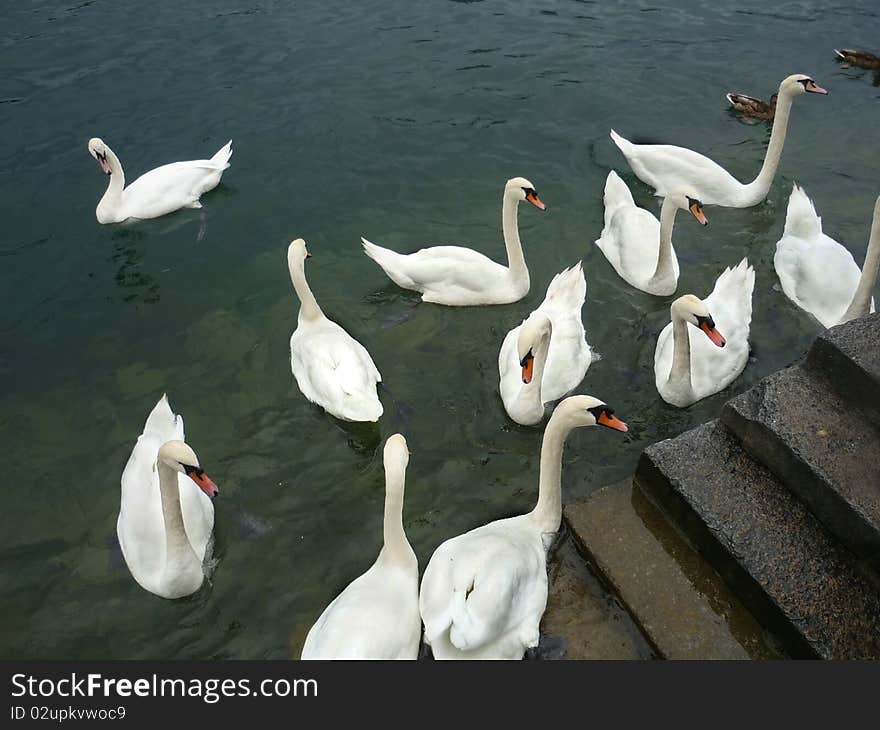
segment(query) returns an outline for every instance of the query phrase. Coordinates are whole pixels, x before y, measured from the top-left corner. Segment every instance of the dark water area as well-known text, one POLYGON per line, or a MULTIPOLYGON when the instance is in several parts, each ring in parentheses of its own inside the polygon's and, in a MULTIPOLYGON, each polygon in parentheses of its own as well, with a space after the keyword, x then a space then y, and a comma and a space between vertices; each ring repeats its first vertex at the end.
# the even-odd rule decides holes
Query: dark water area
POLYGON ((880 10, 876 2, 753 2, 605 3, 562 0, 459 2, 113 2, 6 2, 0 12, 0 191, 4 232, 0 244, 0 445, 4 457, 0 512, 0 654, 12 658, 281 658, 297 656, 307 629, 338 591, 369 566, 380 546, 384 485, 380 448, 389 434, 404 432, 411 449, 404 522, 422 569, 440 541, 498 516, 530 510, 536 498, 541 429, 512 425, 497 394, 497 354, 504 334, 541 302, 552 275, 582 258, 588 282, 584 319, 589 342, 601 355, 578 390, 606 400, 630 426, 629 434, 586 428, 572 434, 564 458, 564 498, 577 499, 632 472, 643 447, 715 416, 726 399, 800 356, 820 327, 780 292, 771 261, 794 180, 814 199, 828 234, 846 244, 862 264, 878 182, 880 89, 873 72, 840 67, 832 48, 847 46, 877 51, 880 10), (632 139, 677 143, 706 153, 744 181, 755 176, 763 158, 770 126, 744 123, 727 109, 725 91, 769 97, 784 76, 798 72, 811 74, 831 94, 797 98, 779 172, 766 202, 745 210, 707 208, 707 229, 680 215, 674 239, 682 271, 678 292, 706 295, 723 269, 747 255, 757 271, 749 365, 730 389, 683 411, 664 404, 654 388, 653 351, 671 300, 643 295, 620 280, 593 243, 602 229, 602 189, 610 168, 623 175, 641 206, 659 207, 607 136, 610 127, 632 139), (131 578, 114 543, 121 471, 150 409, 165 391, 186 422, 187 438, 218 485, 215 560, 210 583, 189 599, 168 602, 145 592, 131 578), (525 299, 510 306, 460 309, 426 305, 394 286, 360 250, 359 236, 404 252, 432 243, 463 243, 503 261, 500 211, 503 182, 518 174, 532 181, 550 210, 520 209, 520 228, 533 288, 525 299), (309 280, 325 312, 367 346, 383 375, 385 415, 377 425, 341 424, 304 400, 291 377, 288 347, 298 310, 286 267, 286 244, 302 235, 312 251, 309 280), (129 180, 164 162, 210 156, 231 137, 236 151, 220 187, 203 198, 204 207, 149 221, 101 227, 93 213, 107 183, 85 146, 92 136, 101 136, 121 158, 129 180))

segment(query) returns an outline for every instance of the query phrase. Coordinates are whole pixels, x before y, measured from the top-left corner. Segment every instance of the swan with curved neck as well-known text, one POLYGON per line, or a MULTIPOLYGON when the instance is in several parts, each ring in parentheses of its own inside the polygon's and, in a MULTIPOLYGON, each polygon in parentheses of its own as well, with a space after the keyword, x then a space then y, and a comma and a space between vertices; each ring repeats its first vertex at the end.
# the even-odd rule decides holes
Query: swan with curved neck
POLYGON ((317 302, 305 276, 305 260, 311 256, 303 239, 296 239, 288 247, 288 265, 292 284, 300 302, 297 326, 290 339, 291 369, 299 388, 309 401, 315 403, 332 415, 343 420, 376 422, 383 413, 383 408, 377 394, 377 385, 381 380, 381 376, 367 350, 340 326, 325 316, 317 302))
POLYGON ((546 209, 531 183, 523 177, 510 179, 505 185, 502 210, 502 227, 509 265, 504 266, 471 249, 454 246, 440 246, 422 249, 412 254, 401 254, 376 245, 362 238, 365 253, 376 262, 398 286, 422 293, 422 301, 453 306, 467 306, 511 303, 523 298, 529 291, 530 281, 520 239, 517 219, 519 203, 527 201, 540 210, 546 209))
POLYGON ((546 552, 560 526, 562 510, 561 479, 563 446, 568 436, 574 428, 599 425, 625 432, 627 427, 605 403, 590 396, 579 395, 567 398, 558 405, 546 426, 542 443, 538 497, 536 507, 529 513, 489 523, 442 543, 433 554, 423 576, 419 600, 420 611, 425 627, 425 639, 437 659, 521 659, 526 650, 538 644, 540 623, 547 601, 546 552))
POLYGON ((403 527, 402 517, 405 477, 409 456, 406 441, 402 435, 396 433, 387 440, 384 450, 386 489, 383 528, 384 536, 383 547, 371 568, 347 586, 327 607, 308 633, 301 655, 301 659, 417 659, 422 632, 418 606, 418 564, 403 527))
POLYGON ((200 588, 204 579, 203 565, 212 534, 214 517, 212 499, 218 492, 216 485, 204 472, 194 451, 183 441, 183 419, 173 414, 164 395, 152 412, 123 472, 120 510, 117 522, 117 533, 125 560, 135 580, 145 589, 164 598, 173 599, 192 594, 200 588))
POLYGON ((121 162, 113 150, 101 138, 91 138, 88 144, 89 153, 98 161, 102 171, 109 176, 108 186, 96 209, 96 219, 103 224, 121 222, 130 219, 149 219, 161 216, 183 208, 201 208, 200 196, 218 186, 224 170, 230 167, 229 160, 232 154, 231 140, 210 159, 175 162, 158 167, 143 174, 127 187, 121 162))
POLYGON ((776 174, 787 132, 791 107, 794 98, 804 93, 825 94, 829 93, 811 78, 801 73, 784 78, 779 88, 771 137, 761 169, 754 180, 746 184, 741 183, 722 167, 707 157, 689 149, 670 145, 634 144, 611 130, 611 137, 627 159, 635 174, 646 183, 654 188, 658 196, 665 197, 678 186, 687 185, 696 192, 696 197, 705 204, 740 208, 753 206, 765 198, 776 174))
POLYGON ((880 197, 875 203, 869 240, 863 268, 859 268, 849 250, 823 232, 821 219, 803 189, 794 184, 789 200, 784 232, 776 247, 774 266, 785 294, 797 305, 812 315, 825 327, 830 327, 874 311, 872 295, 880 267, 880 197))
POLYGON ((498 359, 499 389, 505 410, 514 421, 522 425, 534 425, 543 419, 546 404, 564 397, 580 384, 592 362, 593 352, 587 341, 582 319, 582 313, 586 292, 586 283, 581 262, 555 275, 548 288, 544 300, 521 324, 508 332, 502 343, 498 359))
POLYGON ((677 298, 670 307, 671 321, 659 335, 655 352, 655 384, 663 400, 678 407, 685 407, 726 387, 742 372, 748 360, 752 294, 754 287, 754 270, 744 258, 738 266, 726 269, 718 278, 712 293, 704 301, 691 294, 677 298))
POLYGON ((599 239, 595 242, 619 275, 632 286, 652 295, 667 296, 676 292, 679 274, 678 262, 672 243, 672 234, 677 210, 687 210, 704 226, 708 224, 701 202, 691 188, 679 187, 663 199, 659 221, 648 211, 636 206, 630 191, 622 179, 612 170, 607 177, 604 196, 605 214, 605 225, 599 239))

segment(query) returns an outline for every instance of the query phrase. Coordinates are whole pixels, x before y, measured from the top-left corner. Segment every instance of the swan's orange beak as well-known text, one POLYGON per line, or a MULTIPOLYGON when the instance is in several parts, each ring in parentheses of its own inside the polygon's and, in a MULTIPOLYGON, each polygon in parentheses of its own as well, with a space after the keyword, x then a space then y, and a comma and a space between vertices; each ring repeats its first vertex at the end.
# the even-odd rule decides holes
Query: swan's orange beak
POLYGON ((546 205, 542 202, 535 191, 531 191, 526 194, 526 199, 533 205, 537 208, 542 211, 546 209, 546 205))
POLYGON ((608 415, 607 411, 602 411, 599 416, 597 422, 602 425, 622 432, 628 432, 628 427, 626 423, 622 421, 612 414, 608 415))
POLYGON ((204 471, 200 469, 191 468, 186 470, 188 476, 208 497, 213 498, 220 492, 217 486, 204 471))
POLYGON ((709 326, 708 322, 702 321, 699 326, 714 344, 719 347, 724 347, 726 343, 725 339, 717 329, 709 326))
POLYGON ((828 95, 828 90, 820 86, 813 81, 809 81, 805 87, 807 92, 812 93, 816 93, 824 95, 828 95))
POLYGON ((702 204, 698 201, 693 201, 690 206, 689 209, 692 214, 703 226, 708 225, 708 221, 703 211, 702 204))
POLYGON ((522 380, 524 384, 528 384, 532 381, 534 365, 534 356, 530 351, 521 362, 522 372, 522 380))

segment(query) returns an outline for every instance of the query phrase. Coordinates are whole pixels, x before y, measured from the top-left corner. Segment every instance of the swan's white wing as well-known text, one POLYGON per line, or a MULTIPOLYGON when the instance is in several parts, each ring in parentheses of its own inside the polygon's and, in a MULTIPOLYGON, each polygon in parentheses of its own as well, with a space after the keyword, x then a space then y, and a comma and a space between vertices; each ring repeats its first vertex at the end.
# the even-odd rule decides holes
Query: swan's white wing
POLYGON ((302 651, 301 659, 417 659, 421 627, 418 609, 418 571, 414 564, 410 570, 397 566, 383 566, 378 563, 350 584, 330 603, 310 630, 302 651))
POLYGON ((752 297, 755 280, 755 271, 744 258, 736 267, 726 269, 718 278, 712 293, 704 301, 718 328, 727 341, 724 348, 716 347, 703 332, 694 327, 688 326, 692 357, 692 384, 696 398, 704 398, 725 388, 742 372, 748 360, 750 324, 752 313, 752 297))
POLYGON ((447 541, 437 548, 424 573, 419 600, 420 610, 425 626, 425 639, 431 644, 436 658, 521 658, 526 648, 537 645, 540 620, 546 606, 547 582, 545 552, 541 536, 529 522, 529 515, 494 522, 447 541))
POLYGON ((337 324, 325 319, 321 323, 297 328, 291 339, 292 371, 303 394, 311 401, 320 405, 333 415, 347 420, 362 421, 376 421, 381 415, 383 410, 376 391, 376 384, 381 381, 381 376, 366 349, 337 324))
POLYGON ((545 314, 552 322, 552 332, 547 362, 542 381, 542 400, 546 403, 560 398, 574 388, 582 381, 591 362, 592 352, 587 342, 582 319, 582 310, 586 293, 586 281, 580 262, 555 276, 549 286, 544 300, 537 310, 545 314))
POLYGON ((117 523, 117 532, 126 562, 138 582, 155 575, 165 563, 165 527, 162 513, 158 471, 156 465, 159 450, 165 442, 176 439, 184 440, 183 417, 173 414, 167 396, 163 395, 147 418, 143 432, 136 443, 122 474, 120 511, 117 523))
POLYGON ((195 160, 170 163, 154 169, 142 175, 124 189, 122 196, 123 209, 129 217, 146 219, 157 217, 181 208, 195 205, 202 194, 212 189, 218 184, 225 166, 210 160, 195 160))
POLYGON ((655 188, 656 195, 664 197, 682 186, 687 186, 694 190, 704 205, 730 205, 741 192, 743 185, 719 165, 707 157, 690 149, 671 145, 634 144, 612 132, 612 138, 621 150, 635 173, 641 180, 655 188))

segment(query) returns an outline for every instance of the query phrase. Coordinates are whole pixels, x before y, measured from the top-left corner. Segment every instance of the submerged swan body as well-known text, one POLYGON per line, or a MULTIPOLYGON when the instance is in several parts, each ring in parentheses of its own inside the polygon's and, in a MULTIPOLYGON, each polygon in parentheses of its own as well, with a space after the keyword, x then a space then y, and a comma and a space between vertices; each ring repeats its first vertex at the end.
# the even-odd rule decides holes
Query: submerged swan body
POLYGON ((544 302, 518 326, 508 332, 502 344, 498 358, 500 392, 505 409, 513 420, 522 425, 534 425, 544 417, 544 404, 557 400, 573 390, 583 379, 592 360, 592 351, 586 340, 581 313, 585 299, 586 283, 581 264, 579 263, 555 276, 548 287, 544 302))
POLYGON ((658 392, 666 402, 679 407, 686 407, 725 388, 738 377, 747 364, 749 351, 748 341, 752 311, 752 296, 755 279, 754 270, 745 258, 735 267, 726 269, 718 278, 711 294, 702 301, 694 295, 684 295, 671 304, 671 321, 659 335, 655 351, 655 382, 658 392))
POLYGON ((219 490, 200 466, 197 456, 184 441, 183 418, 172 413, 167 397, 163 396, 150 414, 122 474, 120 511, 117 522, 117 534, 125 561, 137 583, 146 590, 164 598, 173 599, 192 594, 200 588, 204 579, 203 565, 212 536, 214 517, 212 498, 219 490))
POLYGON ((766 197, 778 167, 787 130, 793 97, 806 93, 828 94, 826 90, 817 85, 809 76, 795 74, 784 79, 780 85, 771 137, 760 173, 751 183, 744 184, 735 179, 729 172, 707 157, 689 149, 671 145, 635 144, 611 130, 611 137, 626 158, 634 172, 641 180, 654 188, 658 196, 665 197, 678 188, 684 186, 691 188, 703 204, 740 208, 754 206, 766 197))
POLYGON ((308 633, 301 655, 301 659, 417 659, 421 634, 421 624, 418 605, 418 566, 416 557, 407 539, 402 522, 405 473, 409 457, 406 441, 402 435, 396 433, 387 440, 384 451, 386 490, 384 518, 384 543, 378 557, 371 568, 347 586, 327 607, 308 633))
POLYGON ((123 169, 119 159, 110 147, 99 138, 92 138, 88 144, 89 153, 99 162, 102 170, 109 176, 108 188, 96 208, 96 218, 100 224, 116 223, 131 219, 149 219, 159 217, 183 208, 201 208, 200 196, 218 186, 224 170, 230 167, 229 160, 232 154, 231 139, 211 159, 186 161, 170 163, 146 172, 126 187, 123 169))
POLYGON ((659 222, 649 211, 636 206, 630 190, 613 169, 607 176, 604 195, 604 227, 599 239, 595 242, 621 278, 637 289, 656 296, 669 296, 677 290, 679 267, 676 254, 672 245, 672 235, 675 217, 678 209, 687 210, 704 226, 708 223, 703 211, 701 202, 689 188, 679 188, 664 199, 659 222))
POLYGON ((538 645, 540 621, 546 607, 548 586, 545 554, 559 528, 562 513, 561 474, 564 441, 574 428, 599 424, 621 431, 627 431, 627 426, 613 415, 613 410, 592 396, 578 395, 565 399, 557 406, 546 427, 542 443, 538 502, 534 509, 526 514, 489 523, 446 541, 435 550, 423 575, 419 599, 420 612, 425 626, 425 642, 430 644, 435 659, 521 659, 526 650, 538 645))
POLYGON ((441 246, 425 248, 411 254, 401 254, 374 244, 362 238, 365 254, 373 259, 398 286, 422 293, 422 301, 452 306, 504 304, 520 300, 528 293, 530 285, 529 274, 522 251, 517 219, 519 203, 526 200, 539 209, 545 209, 532 184, 524 178, 513 178, 506 183, 503 199, 502 219, 504 239, 508 256, 508 265, 504 266, 471 249, 457 246, 441 246))
POLYGON ((337 418, 348 421, 377 421, 384 411, 377 394, 377 385, 382 378, 367 350, 340 326, 326 317, 318 305, 305 277, 304 264, 309 256, 304 239, 295 239, 288 248, 288 267, 293 286, 301 304, 298 316, 298 324, 290 339, 291 369, 299 388, 306 398, 337 418))
POLYGON ((880 267, 880 197, 876 200, 864 268, 860 270, 851 253, 842 245, 822 232, 821 218, 817 215, 814 205, 803 190, 795 184, 789 199, 784 232, 776 247, 774 266, 786 296, 817 319, 826 328, 874 311, 872 295, 880 267))

